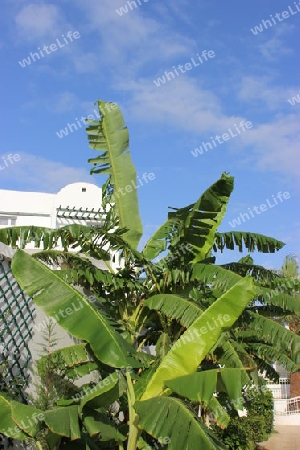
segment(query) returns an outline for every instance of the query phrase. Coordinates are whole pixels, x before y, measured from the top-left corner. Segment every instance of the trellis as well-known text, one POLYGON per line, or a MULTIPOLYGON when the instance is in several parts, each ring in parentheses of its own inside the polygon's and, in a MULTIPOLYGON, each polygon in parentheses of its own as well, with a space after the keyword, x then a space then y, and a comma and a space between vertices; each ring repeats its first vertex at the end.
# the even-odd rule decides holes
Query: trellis
POLYGON ((28 381, 28 364, 31 359, 31 355, 28 344, 32 336, 33 321, 35 312, 33 301, 28 297, 24 293, 13 276, 8 260, 0 260, 0 353, 0 361, 4 364, 6 364, 7 376, 5 381, 7 382, 16 377, 22 377, 26 385, 28 381))
POLYGON ((101 211, 101 209, 97 209, 93 208, 92 209, 86 208, 77 208, 73 207, 73 208, 68 206, 64 208, 60 206, 56 209, 57 217, 58 218, 71 219, 75 220, 90 221, 97 221, 102 222, 105 215, 105 212, 101 211))

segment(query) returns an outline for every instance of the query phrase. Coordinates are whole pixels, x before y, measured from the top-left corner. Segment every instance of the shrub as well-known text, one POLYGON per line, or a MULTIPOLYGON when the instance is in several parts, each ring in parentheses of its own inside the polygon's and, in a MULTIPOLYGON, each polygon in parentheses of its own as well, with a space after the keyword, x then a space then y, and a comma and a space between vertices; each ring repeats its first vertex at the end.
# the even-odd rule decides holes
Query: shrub
POLYGON ((273 397, 271 392, 265 388, 262 390, 257 390, 251 387, 245 394, 245 407, 247 410, 247 416, 243 417, 238 417, 235 411, 231 412, 231 421, 226 429, 218 432, 220 438, 229 449, 236 450, 256 450, 256 443, 261 442, 268 439, 273 430, 273 420, 274 416, 273 409, 273 397))

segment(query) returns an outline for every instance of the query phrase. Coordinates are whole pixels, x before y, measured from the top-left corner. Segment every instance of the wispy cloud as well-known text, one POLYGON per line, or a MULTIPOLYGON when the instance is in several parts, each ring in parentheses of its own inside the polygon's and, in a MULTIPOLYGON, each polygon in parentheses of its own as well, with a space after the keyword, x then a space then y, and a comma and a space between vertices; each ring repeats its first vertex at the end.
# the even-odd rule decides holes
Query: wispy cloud
MULTIPOLYGON (((259 125, 241 136, 243 143, 252 148, 252 154, 250 158, 254 167, 266 171, 274 171, 284 173, 291 176, 298 182, 299 178, 299 153, 300 141, 299 118, 294 113, 289 115, 276 117, 273 121, 259 125)), ((249 153, 246 157, 249 158, 249 153)))
MULTIPOLYGON (((219 93, 206 85, 207 75, 201 77, 201 67, 196 77, 194 72, 178 78, 158 89, 153 84, 153 79, 173 65, 183 60, 187 60, 196 52, 205 48, 200 48, 196 41, 183 34, 174 26, 172 17, 178 16, 181 8, 185 6, 185 0, 181 0, 180 5, 174 8, 167 21, 163 20, 169 8, 168 4, 147 6, 159 12, 154 20, 146 8, 137 8, 133 14, 126 14, 120 18, 116 13, 116 8, 120 8, 120 0, 85 1, 75 0, 74 2, 81 14, 81 25, 89 36, 96 36, 88 52, 83 52, 79 46, 68 55, 76 72, 99 76, 110 75, 110 88, 122 93, 123 104, 122 108, 135 119, 147 123, 163 123, 174 128, 201 136, 206 133, 214 133, 224 132, 233 125, 241 120, 250 120, 254 127, 232 145, 242 147, 252 150, 244 157, 257 169, 281 172, 294 176, 296 172, 297 147, 299 143, 299 135, 296 115, 282 116, 277 114, 269 119, 259 120, 254 108, 269 112, 276 111, 281 106, 288 108, 287 98, 293 95, 297 88, 277 87, 271 75, 258 78, 257 67, 252 66, 236 88, 232 89, 232 100, 243 100, 247 114, 246 118, 238 108, 236 114, 226 112, 233 110, 227 107, 219 93)), ((67 21, 59 6, 52 4, 30 4, 22 7, 16 17, 16 25, 21 36, 35 39, 56 33, 65 32, 67 21)), ((290 54, 290 50, 285 41, 285 35, 295 30, 291 24, 283 24, 272 29, 272 37, 264 32, 258 45, 259 59, 271 66, 276 58, 290 54)), ((51 109, 59 112, 70 111, 86 104, 70 91, 64 91, 51 102, 51 109)), ((226 48, 226 58, 229 62, 234 55, 226 48)), ((213 19, 207 25, 212 27, 220 23, 213 19)), ((217 50, 215 60, 211 63, 219 64, 217 50)))
POLYGON ((24 6, 18 13, 15 18, 15 22, 17 30, 18 36, 23 39, 30 41, 47 37, 52 36, 60 32, 62 24, 64 23, 62 10, 57 5, 51 4, 37 4, 31 3, 31 4, 24 6))
POLYGON ((238 97, 249 104, 249 106, 255 106, 261 108, 261 102, 263 102, 265 106, 271 110, 278 110, 278 107, 288 108, 287 98, 292 97, 297 90, 297 87, 287 87, 279 85, 276 82, 272 77, 268 76, 260 76, 262 77, 248 75, 241 78, 240 87, 238 91, 238 97))
POLYGON ((52 161, 35 155, 19 152, 21 160, 1 172, 1 181, 14 182, 17 180, 22 180, 22 185, 24 190, 40 191, 45 192, 58 192, 61 188, 70 183, 83 181, 93 183, 93 178, 89 175, 88 170, 68 166, 61 163, 52 161))
POLYGON ((62 112, 71 111, 78 107, 81 103, 77 95, 71 92, 67 91, 65 91, 55 96, 55 97, 52 103, 52 106, 50 106, 51 110, 55 111, 56 112, 62 112))
POLYGON ((292 49, 286 45, 285 41, 284 36, 294 31, 295 25, 285 23, 273 28, 273 36, 258 46, 260 52, 264 59, 270 62, 274 62, 280 59, 281 57, 289 55, 293 53, 292 49))
MULTIPOLYGON (((113 64, 113 68, 112 73, 114 77, 120 76, 129 78, 137 74, 139 70, 154 61, 166 62, 179 56, 189 54, 195 50, 196 46, 194 41, 176 31, 170 26, 162 21, 152 19, 149 15, 145 14, 144 8, 137 8, 133 14, 127 14, 122 17, 118 16, 115 11, 120 5, 119 0, 103 0, 97 3, 92 0, 87 0, 84 4, 80 1, 76 0, 78 7, 82 10, 82 14, 85 21, 85 27, 92 32, 96 33, 100 36, 101 52, 101 58, 105 59, 107 65, 113 64)), ((97 50, 97 45, 95 42, 95 53, 97 50)))
POLYGON ((92 52, 83 52, 81 53, 77 52, 71 56, 75 70, 79 73, 91 73, 95 71, 100 64, 99 60, 99 56, 92 52))
POLYGON ((232 126, 235 122, 243 119, 243 117, 229 117, 222 113, 222 106, 220 101, 216 95, 211 91, 199 86, 197 80, 191 78, 183 77, 172 80, 173 82, 165 85, 160 90, 147 80, 140 79, 138 82, 124 83, 120 83, 119 88, 130 92, 131 96, 128 107, 129 113, 133 115, 136 120, 159 122, 163 121, 179 129, 196 133, 226 130, 230 126, 232 126))

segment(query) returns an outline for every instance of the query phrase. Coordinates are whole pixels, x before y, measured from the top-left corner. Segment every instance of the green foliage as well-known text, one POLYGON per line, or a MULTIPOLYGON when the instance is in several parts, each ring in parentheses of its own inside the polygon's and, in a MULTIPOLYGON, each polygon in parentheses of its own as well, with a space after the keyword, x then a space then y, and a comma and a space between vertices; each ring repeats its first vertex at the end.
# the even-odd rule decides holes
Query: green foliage
POLYGON ((192 250, 183 258, 185 262, 193 259, 194 262, 201 261, 210 256, 210 252, 214 242, 216 230, 220 224, 225 214, 230 195, 233 189, 233 177, 223 173, 220 179, 206 190, 195 203, 189 205, 183 208, 172 208, 168 215, 168 220, 159 228, 146 245, 143 252, 148 259, 152 259, 159 255, 169 244, 169 249, 172 256, 173 251, 183 246, 189 244, 192 250))
POLYGON ((227 448, 216 438, 209 434, 205 427, 196 417, 194 413, 190 410, 178 399, 169 397, 161 396, 163 397, 149 399, 145 401, 137 402, 136 406, 136 410, 140 418, 140 426, 150 434, 156 437, 161 436, 169 436, 170 440, 168 447, 169 450, 202 448, 206 450, 223 449, 227 448), (176 422, 176 427, 173 426, 176 422))
POLYGON ((17 400, 22 400, 24 392, 25 384, 26 384, 24 378, 21 376, 16 376, 12 378, 10 374, 8 369, 9 363, 6 359, 0 362, 0 391, 4 393, 9 394, 12 399, 17 400))
POLYGON ((253 417, 258 416, 262 416, 264 419, 264 425, 261 430, 260 434, 257 434, 257 442, 265 440, 270 435, 273 430, 274 411, 273 410, 274 402, 272 393, 262 384, 262 389, 259 391, 255 389, 248 389, 246 393, 247 395, 246 407, 249 411, 249 416, 252 415, 253 417))
POLYGON ((292 255, 287 255, 284 260, 284 262, 281 268, 281 274, 285 277, 298 277, 299 271, 299 266, 297 261, 296 256, 292 255))
POLYGON ((59 325, 82 343, 53 352, 49 333, 46 354, 38 363, 42 384, 39 389, 38 409, 26 405, 25 409, 5 395, 0 395, 0 431, 15 438, 16 432, 8 430, 15 423, 20 429, 24 414, 35 414, 43 409, 43 417, 37 425, 21 431, 21 438, 32 438, 53 450, 65 449, 88 450, 102 448, 140 450, 167 437, 169 450, 196 449, 200 444, 203 449, 222 449, 225 441, 234 448, 252 449, 256 439, 269 433, 271 428, 270 398, 262 405, 252 397, 247 402, 248 418, 238 420, 233 408, 222 408, 224 397, 229 403, 238 399, 242 389, 249 386, 261 368, 275 377, 272 358, 277 358, 290 369, 296 368, 300 342, 297 336, 274 320, 274 310, 279 320, 284 314, 299 311, 299 305, 295 296, 300 283, 289 286, 280 274, 255 266, 250 256, 220 267, 215 264, 214 252, 237 248, 272 253, 280 249, 284 244, 276 239, 248 232, 218 233, 233 187, 233 177, 225 173, 200 196, 197 201, 183 208, 172 208, 166 221, 152 236, 141 253, 136 249, 141 233, 136 189, 123 190, 134 182, 136 175, 128 149, 129 137, 121 112, 111 104, 98 101, 101 120, 91 122, 87 130, 90 147, 101 153, 89 162, 94 165, 92 172, 109 175, 102 190, 106 218, 100 227, 69 225, 58 230, 36 227, 14 227, 0 230, 0 241, 22 248, 31 241, 43 249, 31 257, 20 249, 14 256, 12 263, 13 274, 22 288, 47 315, 57 319, 61 311, 71 311, 60 317, 59 325), (75 380, 82 384, 82 377, 97 369, 99 383, 75 388, 75 380), (113 270, 110 264, 111 253, 122 258, 122 267, 113 270), (212 434, 206 425, 210 414, 217 428, 212 434), (103 261, 108 270, 98 269, 94 260, 103 261), (146 354, 147 345, 156 348, 156 355, 146 354), (164 251, 166 255, 158 262, 152 260, 164 251), (60 270, 49 270, 48 264, 60 270), (60 242, 64 250, 56 250, 60 242), (198 417, 199 404, 202 412, 198 417), (263 413, 268 421, 261 419, 263 413))
POLYGON ((220 250, 222 252, 225 248, 233 250, 237 246, 239 251, 242 252, 244 247, 251 252, 257 251, 265 253, 273 253, 281 249, 285 245, 282 241, 256 233, 243 232, 233 231, 222 233, 216 233, 215 236, 214 251, 220 250))
POLYGON ((274 417, 273 406, 273 397, 271 392, 265 388, 258 390, 254 388, 246 390, 245 396, 246 400, 244 405, 247 410, 247 416, 240 417, 239 418, 235 412, 231 412, 231 420, 226 430, 220 431, 220 429, 215 429, 220 439, 227 445, 229 449, 236 450, 256 450, 256 443, 264 441, 268 439, 273 430, 273 421, 274 417))
POLYGON ((185 375, 191 374, 195 371, 217 340, 221 332, 222 328, 232 326, 246 306, 254 296, 254 292, 252 280, 246 278, 241 280, 229 290, 200 315, 182 336, 181 336, 162 361, 149 383, 142 397, 145 400, 159 394, 163 388, 165 380, 170 380, 185 375), (214 320, 221 317, 222 320, 214 320), (235 302, 238 297, 239 301, 235 302))
POLYGON ((68 386, 68 381, 65 377, 65 368, 63 359, 58 352, 53 352, 53 348, 57 345, 57 341, 54 330, 55 322, 51 320, 47 323, 46 328, 42 334, 43 342, 39 344, 41 348, 40 358, 35 379, 39 381, 34 382, 35 392, 34 396, 29 395, 29 399, 33 406, 40 410, 45 411, 54 408, 58 400, 66 397, 70 392, 70 386, 68 386))

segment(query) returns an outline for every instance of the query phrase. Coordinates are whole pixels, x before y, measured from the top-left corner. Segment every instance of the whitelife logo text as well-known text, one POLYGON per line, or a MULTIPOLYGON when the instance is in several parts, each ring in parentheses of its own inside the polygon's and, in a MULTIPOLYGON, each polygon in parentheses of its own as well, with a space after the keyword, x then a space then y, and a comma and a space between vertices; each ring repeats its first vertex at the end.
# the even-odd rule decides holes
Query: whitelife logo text
POLYGON ((255 35, 256 35, 271 27, 284 20, 300 12, 300 0, 298 3, 294 2, 295 8, 297 10, 293 10, 291 6, 288 6, 288 11, 286 10, 280 13, 276 13, 274 18, 272 14, 270 14, 270 21, 269 19, 265 20, 262 20, 261 24, 258 25, 253 28, 249 30, 255 35))
POLYGON ((277 205, 290 198, 290 192, 286 192, 282 193, 281 191, 277 193, 276 198, 273 194, 270 202, 269 199, 266 199, 266 203, 261 204, 259 207, 255 206, 251 208, 248 208, 248 212, 246 213, 240 213, 238 218, 234 219, 233 220, 228 222, 231 227, 234 228, 242 223, 241 220, 244 222, 251 219, 255 217, 254 212, 258 215, 276 206, 277 205), (279 203, 278 204, 277 198, 281 202, 279 203))
POLYGON ((295 104, 299 104, 300 102, 300 90, 299 93, 295 96, 294 96, 290 99, 288 99, 288 101, 293 107, 295 104))
POLYGON ((203 154, 203 150, 207 151, 212 149, 212 148, 217 146, 217 143, 222 144, 226 141, 241 134, 241 130, 244 132, 249 129, 253 127, 252 123, 250 121, 244 122, 246 121, 241 121, 239 125, 234 124, 235 129, 237 133, 237 134, 233 133, 230 127, 228 130, 227 129, 228 133, 223 133, 222 136, 218 135, 217 134, 214 138, 212 137, 211 136, 212 144, 209 142, 202 142, 202 143, 199 148, 197 148, 191 151, 192 154, 195 158, 199 155, 203 154))
POLYGON ((61 38, 57 38, 55 42, 47 46, 45 44, 42 49, 38 46, 39 53, 35 52, 36 53, 30 52, 30 53, 28 57, 23 59, 23 60, 18 62, 23 69, 27 66, 31 65, 31 62, 35 62, 35 61, 45 57, 45 54, 49 55, 50 54, 58 50, 58 48, 62 48, 69 44, 69 42, 73 42, 73 39, 77 40, 81 37, 78 31, 73 32, 69 31, 66 38, 63 34, 62 37, 63 42, 60 41, 61 38))
POLYGON ((179 75, 185 73, 190 70, 191 70, 195 67, 197 67, 204 63, 203 62, 215 57, 215 53, 211 50, 207 52, 206 50, 202 50, 201 57, 198 52, 196 60, 193 58, 190 59, 191 62, 188 62, 183 65, 179 64, 177 67, 173 66, 174 70, 169 72, 165 71, 163 76, 159 77, 155 80, 153 80, 154 84, 158 87, 175 78, 175 76, 181 76, 179 75))
MULTIPOLYGON (((123 16, 123 15, 128 13, 129 12, 128 5, 131 11, 137 8, 142 5, 141 0, 131 1, 128 0, 126 4, 118 9, 116 9, 116 11, 119 16, 123 16)), ((144 3, 146 3, 150 0, 143 0, 144 3)))
POLYGON ((0 163, 0 171, 4 170, 12 165, 16 162, 20 161, 21 158, 19 154, 9 154, 6 156, 2 156, 2 160, 0 163))
MULTIPOLYGON (((72 133, 77 130, 81 128, 82 128, 82 124, 85 126, 87 125, 87 120, 90 121, 100 119, 100 115, 98 111, 95 108, 93 111, 94 114, 89 114, 86 118, 82 116, 79 120, 76 116, 76 119, 75 117, 76 123, 68 123, 66 127, 58 132, 56 132, 56 135, 61 139, 64 137, 69 135, 69 132, 72 133), (82 123, 81 125, 80 120, 82 123)), ((104 111, 102 111, 102 115, 104 115, 108 112, 117 108, 118 108, 118 106, 115 102, 111 102, 104 105, 104 111)))

